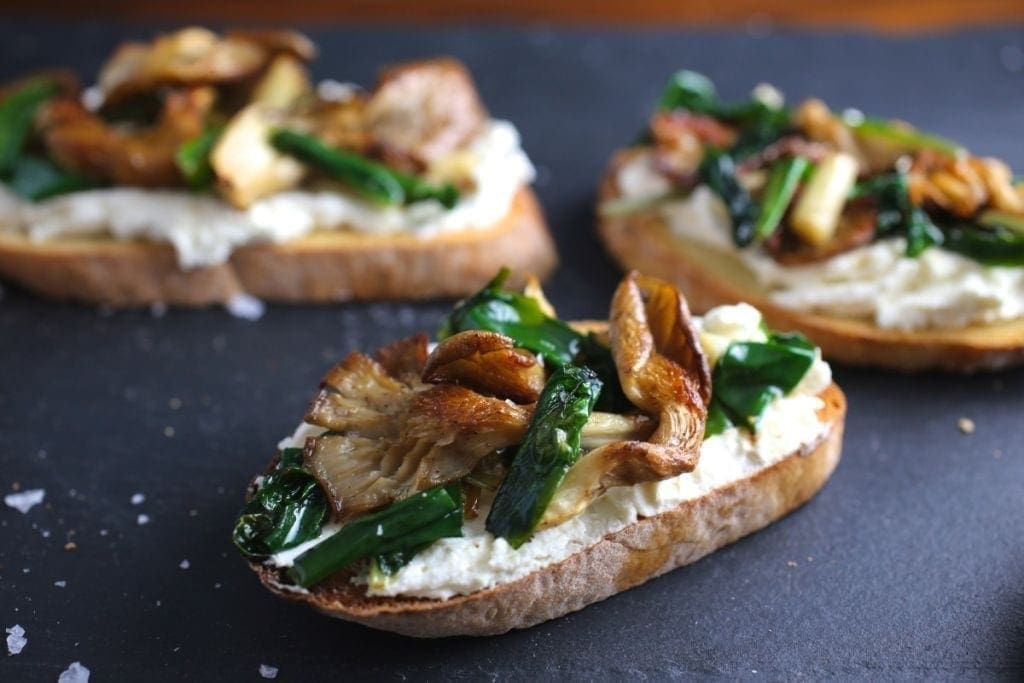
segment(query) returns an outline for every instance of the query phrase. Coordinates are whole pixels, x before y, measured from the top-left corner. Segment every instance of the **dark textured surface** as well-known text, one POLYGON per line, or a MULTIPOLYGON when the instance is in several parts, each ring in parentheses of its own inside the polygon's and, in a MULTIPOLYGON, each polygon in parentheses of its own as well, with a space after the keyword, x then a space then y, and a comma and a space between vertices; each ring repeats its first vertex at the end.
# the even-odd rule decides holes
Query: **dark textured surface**
MULTIPOLYGON (((419 642, 330 620, 267 595, 231 548, 228 535, 248 477, 263 467, 278 439, 292 430, 323 371, 341 354, 434 326, 445 305, 271 308, 259 324, 232 319, 219 310, 105 315, 91 309, 50 304, 9 289, 0 306, 0 489, 45 487, 46 503, 25 515, 0 506, 0 626, 23 625, 29 641, 22 655, 0 657, 0 681, 51 680, 72 661, 81 660, 98 680, 257 680, 261 662, 280 667, 279 681, 364 676, 387 678, 663 678, 708 673, 740 678, 1018 676, 1024 663, 1024 459, 1021 420, 1024 372, 966 378, 893 376, 842 369, 836 371, 851 403, 844 459, 833 479, 817 498, 793 516, 694 565, 555 622, 499 638, 419 642), (955 426, 961 416, 973 417, 978 430, 965 436, 955 426), (141 506, 128 502, 136 491, 147 497, 141 506)), ((426 32, 371 30, 312 31, 323 49, 316 74, 368 82, 380 62, 448 51, 469 61, 493 114, 515 120, 539 169, 539 189, 565 260, 549 291, 564 316, 602 315, 617 275, 591 237, 593 188, 611 149, 632 137, 668 73, 681 64, 707 72, 729 96, 740 96, 760 80, 773 80, 795 99, 815 93, 834 105, 904 117, 1024 168, 1024 81, 1021 30, 992 30, 902 41, 855 35, 706 33, 671 34, 453 29, 426 32)), ((71 62, 90 75, 122 30, 8 23, 0 29, 0 78, 46 64, 71 62)))

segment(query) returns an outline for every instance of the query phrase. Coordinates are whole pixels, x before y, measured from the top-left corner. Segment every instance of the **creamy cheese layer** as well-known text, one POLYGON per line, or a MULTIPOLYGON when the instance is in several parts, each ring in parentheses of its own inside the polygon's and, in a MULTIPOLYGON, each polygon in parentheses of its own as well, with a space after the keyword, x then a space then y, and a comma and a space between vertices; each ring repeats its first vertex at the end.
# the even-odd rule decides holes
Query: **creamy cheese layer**
MULTIPOLYGON (((967 257, 939 248, 931 248, 915 259, 904 257, 906 242, 901 238, 885 239, 838 255, 819 263, 795 266, 781 266, 758 246, 738 250, 732 241, 730 218, 721 200, 705 186, 698 187, 688 198, 666 201, 659 209, 670 231, 679 237, 699 242, 707 246, 736 253, 756 277, 774 303, 791 309, 834 316, 869 320, 880 328, 905 330, 948 329, 1013 320, 1024 317, 1024 268, 985 266, 967 257)), ((625 197, 638 199, 662 195, 666 190, 665 180, 654 171, 650 155, 639 155, 619 171, 618 184, 625 197)))
MULTIPOLYGON (((734 428, 704 440, 698 467, 692 472, 659 482, 612 488, 579 515, 557 526, 539 532, 516 550, 503 539, 494 537, 484 529, 487 509, 483 508, 476 519, 465 522, 462 537, 438 540, 380 586, 367 586, 368 594, 378 596, 400 595, 444 599, 520 579, 534 571, 566 559, 641 518, 652 516, 762 470, 793 452, 815 446, 825 434, 826 426, 816 416, 823 402, 816 396, 831 383, 831 368, 819 358, 792 394, 772 403, 764 413, 756 436, 734 428)), ((715 360, 730 341, 764 340, 760 314, 748 304, 718 307, 696 321, 702 345, 715 360)), ((316 539, 272 557, 268 562, 279 567, 289 567, 297 556, 336 532, 337 526, 330 526, 316 539)), ((302 446, 306 437, 324 430, 304 424, 278 447, 302 446)))
POLYGON ((510 122, 494 120, 467 147, 476 190, 464 194, 451 210, 430 199, 402 207, 379 206, 354 194, 337 189, 285 191, 258 201, 245 210, 235 209, 217 197, 176 190, 151 190, 135 188, 109 188, 72 193, 37 203, 27 202, 0 185, 0 230, 22 232, 37 242, 66 236, 99 234, 125 240, 134 239, 170 243, 175 248, 180 266, 186 269, 223 264, 235 249, 246 244, 286 242, 317 230, 346 230, 381 234, 407 231, 425 237, 440 233, 485 228, 497 222, 507 213, 516 191, 534 179, 534 168, 521 147, 518 131, 510 122))

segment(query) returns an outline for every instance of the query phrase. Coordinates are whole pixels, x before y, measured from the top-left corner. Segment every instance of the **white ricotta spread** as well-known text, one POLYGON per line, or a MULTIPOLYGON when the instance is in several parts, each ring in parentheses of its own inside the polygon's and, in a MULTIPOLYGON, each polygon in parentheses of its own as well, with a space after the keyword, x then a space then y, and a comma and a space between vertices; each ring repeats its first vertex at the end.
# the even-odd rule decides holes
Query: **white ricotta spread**
POLYGON ((370 233, 393 233, 407 231, 426 237, 442 233, 488 227, 502 218, 507 212, 517 189, 533 181, 534 168, 520 145, 519 133, 510 122, 494 120, 469 144, 468 153, 472 161, 471 175, 476 189, 463 194, 451 210, 430 199, 402 207, 382 207, 340 189, 284 191, 261 200, 244 210, 235 209, 219 198, 175 190, 151 190, 135 188, 98 189, 74 193, 35 203, 23 200, 0 184, 0 230, 22 232, 38 242, 66 236, 99 234, 126 240, 136 239, 169 243, 175 247, 180 267, 186 269, 223 264, 237 247, 252 243, 289 241, 314 231, 349 230, 370 233))
MULTIPOLYGON (((688 198, 668 200, 659 209, 671 233, 716 249, 736 252, 775 303, 791 309, 834 316, 869 320, 882 329, 948 329, 1013 320, 1024 317, 1024 267, 987 267, 967 257, 939 248, 931 248, 915 259, 904 257, 905 241, 901 238, 885 239, 838 255, 823 262, 796 266, 782 266, 758 247, 737 250, 732 240, 730 219, 721 200, 705 186, 699 186, 688 198)), ((625 197, 639 199, 665 194, 664 178, 656 179, 650 155, 641 153, 622 168, 617 181, 625 197)))
MULTIPOLYGON (((650 517, 771 465, 790 453, 816 445, 826 428, 816 415, 823 402, 816 395, 831 383, 830 366, 818 358, 799 386, 790 395, 772 403, 763 416, 756 436, 734 428, 705 440, 696 470, 661 482, 613 488, 577 516, 564 523, 535 533, 532 538, 517 549, 484 530, 486 508, 476 519, 465 522, 461 538, 441 539, 419 554, 381 586, 368 586, 368 595, 385 596, 402 595, 444 599, 522 578, 531 572, 560 561, 600 541, 605 536, 621 529, 643 517, 650 517)), ((735 340, 764 340, 760 314, 748 305, 718 307, 696 321, 702 343, 708 351, 735 340)), ((279 567, 289 567, 297 556, 336 532, 337 526, 328 526, 318 538, 272 557, 268 562, 279 567)), ((302 424, 293 436, 281 441, 280 448, 302 445, 306 437, 324 430, 302 424)))

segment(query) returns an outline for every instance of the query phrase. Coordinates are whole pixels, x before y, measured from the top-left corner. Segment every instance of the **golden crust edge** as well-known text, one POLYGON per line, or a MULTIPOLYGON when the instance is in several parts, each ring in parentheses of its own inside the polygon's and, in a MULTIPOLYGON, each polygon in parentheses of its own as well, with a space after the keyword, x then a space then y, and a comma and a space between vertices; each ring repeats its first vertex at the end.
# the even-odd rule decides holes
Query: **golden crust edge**
POLYGON ((250 245, 237 249, 226 264, 186 271, 179 268, 171 245, 86 237, 34 244, 22 235, 0 232, 0 276, 49 298, 120 307, 141 306, 157 302, 188 307, 224 303, 242 292, 270 301, 321 304, 354 300, 443 298, 466 295, 482 287, 505 264, 513 270, 513 286, 524 284, 527 273, 546 278, 557 266, 557 253, 534 192, 525 185, 516 194, 506 215, 493 226, 423 238, 412 235, 369 235, 347 232, 320 233, 283 243, 250 245))
POLYGON ((809 452, 796 451, 764 469, 655 516, 641 519, 558 563, 543 568, 512 582, 446 600, 410 598, 368 598, 363 587, 351 583, 349 575, 340 575, 302 594, 281 587, 277 570, 256 564, 251 565, 266 588, 285 598, 304 602, 326 615, 413 637, 486 636, 524 628, 564 615, 638 585, 678 567, 689 565, 710 553, 774 522, 809 500, 824 486, 840 460, 846 409, 845 395, 834 383, 819 395, 825 403, 818 415, 829 428, 809 452))
MULTIPOLYGON (((779 306, 758 292, 747 269, 735 256, 672 235, 662 219, 652 214, 638 214, 615 218, 603 217, 598 213, 598 233, 608 252, 623 269, 633 269, 674 282, 685 295, 692 310, 699 313, 719 305, 746 302, 761 310, 769 325, 779 330, 800 330, 821 348, 825 359, 851 365, 877 367, 907 372, 916 372, 934 369, 965 373, 986 370, 999 370, 1024 364, 1024 319, 952 330, 903 331, 882 329, 866 321, 804 313, 779 306)), ((613 172, 632 151, 626 148, 615 155, 601 183, 599 202, 617 197, 613 172)))

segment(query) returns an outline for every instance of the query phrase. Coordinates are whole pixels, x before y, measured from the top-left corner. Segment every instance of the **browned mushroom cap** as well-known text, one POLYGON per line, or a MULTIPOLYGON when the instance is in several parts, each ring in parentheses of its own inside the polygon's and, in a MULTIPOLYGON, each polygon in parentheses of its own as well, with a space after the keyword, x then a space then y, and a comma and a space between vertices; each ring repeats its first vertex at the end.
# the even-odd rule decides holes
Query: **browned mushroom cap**
POLYGON ((367 99, 365 93, 359 92, 342 101, 317 101, 309 117, 313 133, 330 145, 350 149, 365 155, 372 150, 372 137, 366 126, 365 108, 367 99))
POLYGON ((394 342, 378 349, 376 359, 386 371, 390 375, 412 386, 420 384, 420 378, 424 371, 428 356, 428 340, 427 335, 421 333, 411 337, 394 342))
POLYGON ((164 85, 182 86, 225 83, 240 80, 254 75, 268 62, 269 54, 266 48, 249 40, 221 38, 205 28, 189 27, 172 33, 159 36, 151 43, 126 43, 119 48, 101 70, 98 83, 105 95, 105 105, 114 105, 136 94, 149 91, 164 85))
POLYGON ((328 372, 322 381, 319 391, 311 402, 305 418, 307 422, 335 431, 351 432, 374 438, 393 435, 397 430, 395 424, 403 415, 412 399, 412 387, 389 374, 382 365, 361 353, 352 353, 328 372))
POLYGON ((646 441, 618 441, 596 448, 585 455, 570 469, 541 522, 541 527, 551 526, 574 516, 610 487, 665 479, 693 470, 697 463, 703 438, 711 386, 708 362, 699 344, 685 300, 675 288, 660 280, 629 273, 619 286, 613 298, 610 325, 611 345, 623 390, 629 399, 646 413, 657 418, 657 427, 646 441))
POLYGON ((516 349, 513 339, 498 333, 479 330, 471 330, 456 334, 442 341, 427 359, 422 378, 424 382, 456 384, 466 386, 478 392, 521 403, 533 403, 538 399, 545 382, 544 370, 533 353, 523 349, 516 349))
POLYGON ((466 388, 446 383, 425 388, 411 372, 425 355, 425 337, 419 336, 385 347, 378 352, 379 363, 360 353, 351 354, 327 374, 307 413, 306 421, 331 429, 330 433, 307 441, 305 462, 324 487, 336 512, 347 519, 441 483, 461 478, 473 470, 483 457, 521 441, 534 406, 521 406, 496 398, 484 396, 466 388))
POLYGON ((317 57, 317 48, 314 42, 304 34, 296 31, 284 29, 264 29, 250 28, 248 29, 230 29, 225 32, 224 40, 237 40, 245 42, 254 43, 263 47, 273 54, 289 54, 305 62, 309 62, 317 57))
POLYGON ((731 126, 725 124, 710 116, 681 111, 659 111, 651 117, 649 125, 657 167, 675 179, 686 178, 696 170, 704 155, 704 150, 709 146, 726 148, 731 146, 737 137, 737 131, 731 126))
POLYGON ((407 158, 410 163, 425 166, 455 150, 480 130, 486 121, 487 115, 468 70, 458 61, 449 57, 400 64, 385 70, 366 106, 366 124, 373 141, 390 163, 399 164, 401 156, 407 158))
POLYGON ((150 43, 126 43, 119 47, 100 71, 99 84, 105 95, 105 106, 115 105, 138 94, 163 86, 193 86, 211 84, 217 85, 238 82, 255 76, 267 66, 275 55, 288 54, 306 62, 315 55, 315 47, 309 39, 297 32, 272 30, 234 31, 220 37, 205 28, 191 27, 160 36, 150 43))
POLYGON ((420 392, 396 391, 389 399, 378 392, 382 385, 377 377, 363 381, 356 373, 367 371, 366 364, 359 364, 342 382, 334 406, 344 405, 347 419, 338 420, 339 412, 334 412, 334 424, 345 429, 307 440, 305 463, 325 489, 336 513, 348 519, 436 485, 459 479, 468 474, 487 455, 520 442, 532 413, 532 408, 485 396, 455 385, 436 385, 420 392), (399 416, 385 416, 386 410, 399 405, 405 408, 399 416), (363 386, 377 384, 372 391, 365 391, 363 386))
POLYGON ((816 246, 809 244, 785 229, 778 231, 764 243, 766 249, 775 261, 785 265, 796 265, 820 262, 873 241, 876 231, 877 209, 875 203, 868 199, 861 198, 847 202, 840 217, 836 232, 825 244, 816 246))
POLYGON ((77 98, 61 98, 47 103, 40 111, 39 122, 44 142, 52 157, 64 166, 98 180, 117 184, 152 187, 181 185, 182 180, 175 163, 175 155, 180 145, 200 134, 216 96, 212 88, 204 87, 173 92, 165 100, 159 121, 153 128, 134 130, 112 126, 84 108, 77 98))

